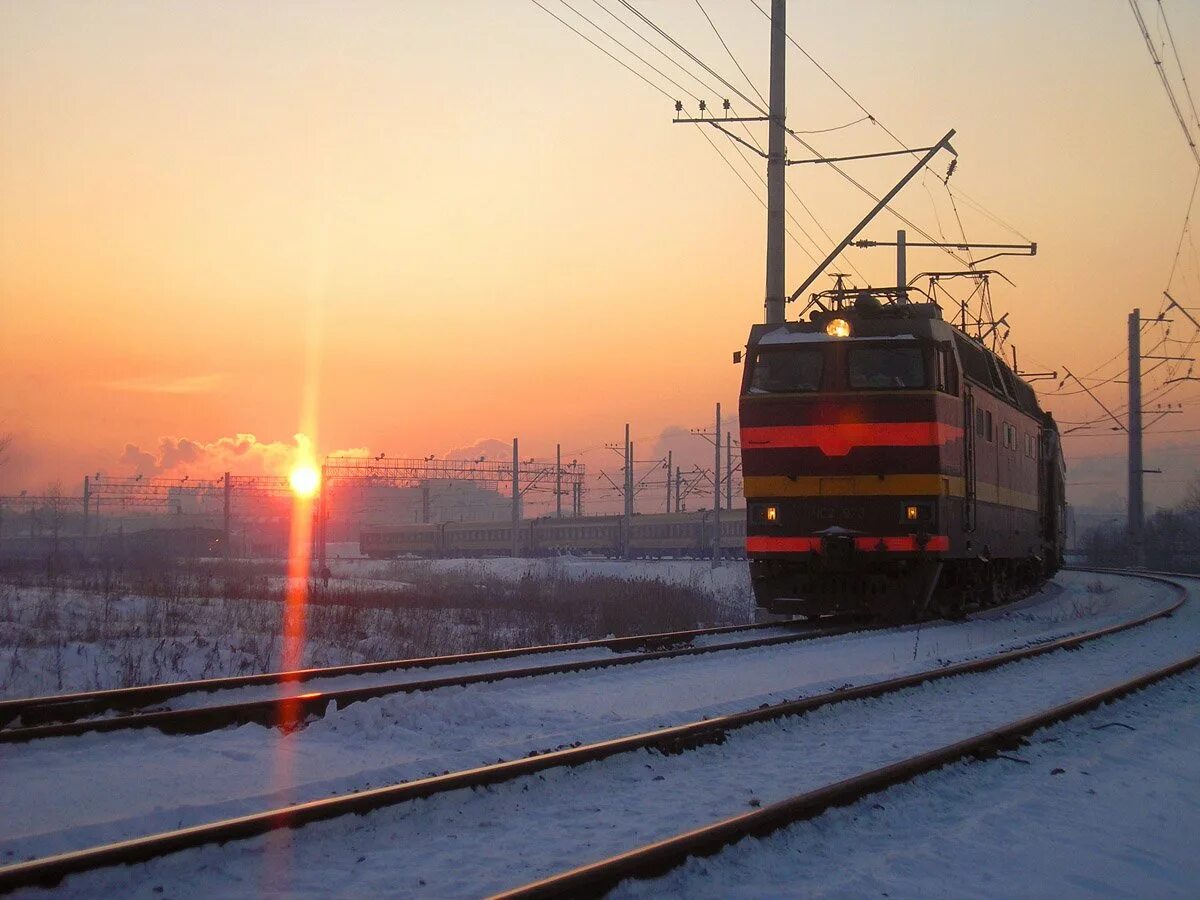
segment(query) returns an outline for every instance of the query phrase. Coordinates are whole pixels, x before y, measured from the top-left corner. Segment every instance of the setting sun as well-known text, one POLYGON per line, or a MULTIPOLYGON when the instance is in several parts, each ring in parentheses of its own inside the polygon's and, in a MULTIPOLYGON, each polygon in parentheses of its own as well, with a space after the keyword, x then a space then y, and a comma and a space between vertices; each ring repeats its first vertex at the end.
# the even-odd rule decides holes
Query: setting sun
POLYGON ((313 497, 317 492, 321 480, 319 471, 311 465, 301 464, 293 468, 289 475, 289 482, 292 489, 297 495, 304 497, 313 497))

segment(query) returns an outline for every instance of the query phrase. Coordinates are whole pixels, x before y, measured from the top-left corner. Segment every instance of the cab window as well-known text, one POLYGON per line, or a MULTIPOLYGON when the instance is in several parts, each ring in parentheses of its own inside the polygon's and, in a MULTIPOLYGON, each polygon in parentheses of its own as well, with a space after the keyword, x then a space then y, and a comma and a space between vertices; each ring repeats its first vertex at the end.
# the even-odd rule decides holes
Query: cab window
POLYGON ((818 347, 806 347, 761 351, 756 354, 749 388, 751 392, 761 393, 811 392, 819 390, 824 366, 824 350, 818 347))
POLYGON ((848 353, 849 386, 853 389, 913 389, 928 388, 929 382, 924 353, 920 346, 913 344, 895 346, 863 344, 850 347, 848 353))

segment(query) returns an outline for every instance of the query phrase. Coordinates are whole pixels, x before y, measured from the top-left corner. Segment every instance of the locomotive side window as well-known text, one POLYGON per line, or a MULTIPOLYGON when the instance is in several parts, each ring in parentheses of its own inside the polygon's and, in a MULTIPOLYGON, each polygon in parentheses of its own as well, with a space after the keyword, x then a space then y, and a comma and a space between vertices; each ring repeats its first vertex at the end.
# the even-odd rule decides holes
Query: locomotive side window
POLYGON ((937 345, 936 354, 938 382, 937 386, 940 391, 956 396, 959 394, 958 375, 957 363, 950 344, 946 343, 937 345))
POLYGON ((929 387, 923 350, 918 346, 882 346, 860 345, 850 347, 848 354, 849 376, 849 386, 854 389, 917 389, 929 387))
POLYGON ((989 360, 989 352, 982 347, 979 343, 959 333, 954 333, 954 339, 959 351, 964 373, 967 377, 978 383, 993 389, 998 389, 995 380, 995 374, 989 360))
POLYGON ((824 364, 824 349, 819 347, 809 347, 762 351, 756 355, 749 391, 756 393, 816 392, 820 387, 824 364))
POLYGON ((989 442, 993 441, 993 429, 992 412, 976 408, 975 413, 975 430, 977 436, 984 439, 989 442))

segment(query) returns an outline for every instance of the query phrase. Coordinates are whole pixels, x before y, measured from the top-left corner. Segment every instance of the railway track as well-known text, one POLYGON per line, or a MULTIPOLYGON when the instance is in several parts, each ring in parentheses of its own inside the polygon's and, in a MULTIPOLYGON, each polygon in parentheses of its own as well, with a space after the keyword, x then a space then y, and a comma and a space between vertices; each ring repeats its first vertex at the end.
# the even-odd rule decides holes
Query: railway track
POLYGON ((303 683, 322 678, 387 672, 598 648, 620 651, 652 646, 666 646, 700 637, 777 627, 773 622, 686 630, 435 656, 410 658, 241 676, 235 676, 27 698, 0 700, 0 728, 19 718, 35 716, 74 718, 114 711, 126 711, 190 694, 209 693, 255 686, 279 686, 303 683))
POLYGON ((764 623, 715 627, 494 650, 162 684, 0 701, 0 744, 151 727, 169 734, 199 734, 242 723, 292 729, 323 713, 331 702, 342 708, 357 702, 398 693, 409 693, 513 679, 591 670, 736 649, 747 649, 896 627, 888 624, 867 624, 857 617, 829 617, 820 627, 795 623, 764 623), (604 648, 624 655, 612 658, 579 660, 358 687, 298 692, 296 686, 323 679, 405 671, 604 648), (258 687, 279 688, 281 693, 262 699, 175 708, 157 708, 170 700, 258 687), (773 629, 792 632, 720 644, 692 645, 696 639, 773 629))
MULTIPOLYGON (((1168 607, 1124 623, 980 659, 687 724, 559 750, 389 786, 42 858, 0 868, 0 891, 35 885, 52 886, 71 874, 114 865, 143 862, 181 850, 250 837, 351 814, 357 814, 465 788, 485 787, 540 772, 595 761, 642 749, 676 753, 723 742, 731 733, 754 724, 800 716, 831 705, 879 697, 951 677, 988 671, 1133 629, 1174 612, 1186 601, 1187 588, 1157 577, 1175 590, 1174 602, 1168 607)), ((1013 733, 1080 712, 1200 662, 1200 655, 1042 713, 886 768, 741 816, 520 888, 516 895, 545 896, 600 891, 626 876, 660 870, 669 861, 718 848, 743 834, 792 821, 891 783, 1012 738, 1013 733)))
POLYGON ((493 895, 493 900, 521 900, 602 895, 625 879, 659 877, 694 856, 709 856, 746 837, 761 837, 794 823, 813 819, 834 807, 847 806, 893 786, 966 758, 985 759, 1020 746, 1021 742, 1039 730, 1093 710, 1200 665, 1200 654, 1194 654, 1171 664, 1037 713, 943 746, 786 799, 757 810, 717 821, 705 826, 493 895))
POLYGON ((20 743, 38 739, 151 727, 170 734, 198 734, 233 725, 254 723, 266 726, 295 727, 311 717, 321 715, 331 702, 342 708, 353 703, 399 693, 409 693, 513 679, 594 670, 730 650, 772 646, 888 627, 858 623, 811 627, 765 623, 760 625, 730 626, 444 656, 150 686, 0 702, 0 743, 20 743), (146 709, 150 704, 195 694, 266 685, 285 689, 321 678, 429 668, 466 663, 601 648, 624 654, 600 659, 582 659, 381 684, 279 695, 261 699, 173 709, 146 709), (692 645, 695 638, 782 628, 788 633, 710 644, 692 645), (124 711, 122 715, 95 717, 116 710, 124 711))

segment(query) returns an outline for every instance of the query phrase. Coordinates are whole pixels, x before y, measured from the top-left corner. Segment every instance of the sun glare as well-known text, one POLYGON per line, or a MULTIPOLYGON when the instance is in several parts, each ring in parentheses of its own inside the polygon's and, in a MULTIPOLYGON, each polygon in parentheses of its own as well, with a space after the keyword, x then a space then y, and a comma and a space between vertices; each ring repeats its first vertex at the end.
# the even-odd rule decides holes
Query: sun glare
POLYGON ((316 468, 310 465, 302 464, 293 468, 289 475, 289 482, 293 492, 302 497, 311 497, 315 495, 320 485, 320 473, 316 468))

